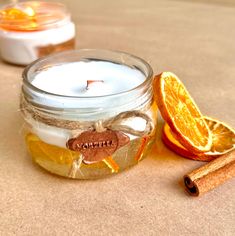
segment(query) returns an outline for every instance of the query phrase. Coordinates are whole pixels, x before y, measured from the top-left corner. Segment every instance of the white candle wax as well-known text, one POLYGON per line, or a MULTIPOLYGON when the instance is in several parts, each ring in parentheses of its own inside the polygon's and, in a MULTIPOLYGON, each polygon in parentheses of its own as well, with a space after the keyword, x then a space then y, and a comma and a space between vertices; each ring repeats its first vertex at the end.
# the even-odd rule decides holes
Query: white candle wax
POLYGON ((142 83, 145 79, 145 77, 139 70, 131 68, 127 66, 103 61, 97 61, 85 62, 81 61, 79 62, 69 63, 52 67, 45 71, 39 73, 32 82, 34 86, 40 89, 50 93, 68 96, 87 97, 99 96, 115 94, 127 91, 136 87, 142 83), (87 80, 104 81, 91 84, 87 90, 87 80))
MULTIPOLYGON (((39 89, 49 93, 42 96, 37 96, 34 101, 39 103, 39 104, 56 108, 78 108, 79 110, 86 109, 97 107, 97 111, 93 114, 88 111, 84 118, 82 114, 78 114, 68 118, 80 121, 97 121, 100 119, 106 119, 125 111, 130 111, 136 108, 138 104, 145 104, 141 101, 141 95, 137 92, 130 94, 124 94, 113 99, 112 95, 129 91, 137 87, 145 81, 146 77, 140 70, 123 65, 105 61, 94 61, 96 60, 87 62, 83 61, 67 63, 66 64, 54 65, 44 70, 39 71, 32 80, 31 84, 39 89), (87 80, 98 81, 93 83, 87 88, 87 80), (64 95, 61 97, 54 97, 50 94, 64 95)), ((47 143, 63 147, 71 135, 70 131, 50 126, 31 120, 32 130, 40 139, 47 143)), ((137 119, 129 125, 141 131, 145 126, 145 121, 137 119)), ((145 95, 142 99, 145 101, 145 95)))
POLYGON ((31 84, 45 93, 35 95, 35 101, 42 105, 48 106, 61 109, 75 108, 80 109, 93 109, 97 108, 101 109, 112 108, 122 106, 128 106, 123 110, 131 110, 135 108, 137 99, 141 96, 140 91, 134 91, 129 94, 122 94, 137 87, 145 81, 146 77, 140 70, 123 65, 105 61, 98 61, 92 60, 88 62, 81 61, 55 65, 43 70, 40 70, 34 77, 31 84), (99 81, 101 80, 104 82, 95 83, 91 84, 87 90, 87 80, 99 81), (56 96, 51 96, 51 94, 61 95, 60 97, 56 96), (114 96, 116 95, 120 94, 120 96, 114 96))

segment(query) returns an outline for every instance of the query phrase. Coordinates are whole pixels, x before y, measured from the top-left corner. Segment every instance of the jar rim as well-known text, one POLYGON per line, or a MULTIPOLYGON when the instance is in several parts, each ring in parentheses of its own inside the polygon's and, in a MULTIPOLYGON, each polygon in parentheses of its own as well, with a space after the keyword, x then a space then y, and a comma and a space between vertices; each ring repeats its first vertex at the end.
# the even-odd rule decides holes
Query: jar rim
MULTIPOLYGON (((153 72, 151 65, 143 59, 137 56, 124 52, 115 50, 99 49, 79 49, 77 50, 72 50, 51 54, 53 55, 46 56, 35 61, 28 65, 24 70, 22 74, 23 80, 23 88, 26 87, 29 89, 38 93, 42 93, 45 95, 61 98, 78 99, 88 99, 105 98, 123 96, 134 91, 144 87, 152 82, 153 72), (48 62, 53 61, 53 59, 62 59, 61 64, 63 64, 63 58, 71 56, 72 57, 83 53, 93 54, 92 53, 106 54, 110 53, 118 55, 121 57, 127 57, 135 60, 142 64, 145 68, 146 72, 145 76, 145 80, 137 86, 128 90, 112 94, 92 96, 83 96, 65 95, 57 94, 45 91, 33 85, 29 80, 30 75, 35 67, 42 65, 48 62)), ((97 56, 88 59, 98 59, 103 60, 101 58, 97 58, 97 56)), ((112 60, 106 58, 106 61, 112 62, 112 60)), ((144 71, 139 68, 136 68, 142 72, 144 71)), ((130 66, 130 65, 123 63, 123 65, 130 66)), ((69 62, 64 61, 65 64, 69 62)), ((86 57, 82 58, 86 60, 86 57)), ((59 64, 53 64, 58 66, 59 64)), ((37 71, 41 71, 38 68, 37 71)), ((24 88, 23 91, 24 93, 24 88)))
POLYGON ((26 2, 21 2, 4 5, 1 9, 4 14, 4 10, 13 9, 18 9, 26 14, 27 8, 34 12, 34 14, 40 14, 41 19, 33 18, 32 17, 33 21, 36 19, 37 24, 29 26, 26 24, 32 23, 32 19, 16 19, 4 21, 4 17, 0 21, 0 25, 3 30, 17 32, 30 32, 46 30, 55 27, 61 26, 65 24, 72 19, 67 8, 64 4, 56 2, 34 1, 28 1, 26 2))

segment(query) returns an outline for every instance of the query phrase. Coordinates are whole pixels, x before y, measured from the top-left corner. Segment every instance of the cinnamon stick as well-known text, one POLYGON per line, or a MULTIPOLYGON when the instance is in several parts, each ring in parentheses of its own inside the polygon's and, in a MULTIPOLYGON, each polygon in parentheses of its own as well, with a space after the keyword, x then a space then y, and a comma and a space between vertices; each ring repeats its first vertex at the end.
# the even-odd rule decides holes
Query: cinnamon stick
POLYGON ((186 189, 190 195, 195 196, 199 196, 213 189, 223 183, 227 180, 233 178, 231 177, 235 177, 235 151, 234 151, 226 155, 223 155, 219 157, 205 165, 199 168, 184 176, 184 182, 186 189))

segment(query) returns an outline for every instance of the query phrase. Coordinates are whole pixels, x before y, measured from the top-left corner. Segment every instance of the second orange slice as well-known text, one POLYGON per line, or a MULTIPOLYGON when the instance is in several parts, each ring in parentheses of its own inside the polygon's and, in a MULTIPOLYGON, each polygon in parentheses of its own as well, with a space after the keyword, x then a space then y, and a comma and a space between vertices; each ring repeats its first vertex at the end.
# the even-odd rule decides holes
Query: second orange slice
POLYGON ((200 161, 210 161, 218 157, 219 156, 226 154, 235 150, 235 131, 230 127, 224 123, 214 119, 207 117, 203 117, 206 122, 212 134, 212 138, 213 142, 210 151, 203 153, 200 155, 196 155, 191 153, 176 140, 172 131, 169 126, 165 123, 162 133, 162 139, 166 146, 168 147, 176 153, 187 158, 200 161))

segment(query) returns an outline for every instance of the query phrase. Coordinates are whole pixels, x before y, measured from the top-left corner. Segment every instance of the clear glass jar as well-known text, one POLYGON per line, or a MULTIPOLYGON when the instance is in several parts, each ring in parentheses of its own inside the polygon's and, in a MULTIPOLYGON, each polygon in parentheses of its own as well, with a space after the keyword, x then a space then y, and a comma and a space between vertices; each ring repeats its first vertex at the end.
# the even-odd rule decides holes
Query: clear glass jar
MULTIPOLYGON (((21 101, 21 110, 27 125, 26 134, 26 143, 33 160, 41 166, 52 173, 67 177, 81 179, 94 179, 117 173, 136 164, 146 156, 154 139, 155 135, 157 108, 153 98, 152 79, 153 73, 149 64, 139 58, 126 53, 106 50, 84 49, 59 53, 38 60, 27 67, 23 73, 23 81, 21 101), (92 91, 101 90, 105 95, 94 95, 93 92, 88 96, 77 96, 61 93, 57 94, 35 86, 35 80, 39 78, 46 81, 53 76, 52 70, 56 73, 62 66, 72 65, 81 62, 85 62, 80 66, 88 66, 84 75, 89 80, 92 73, 92 81, 100 78, 100 74, 108 72, 114 75, 120 72, 125 76, 126 71, 130 70, 144 78, 142 82, 123 91, 105 94, 104 90, 110 91, 105 84, 112 80, 120 85, 129 83, 128 79, 135 82, 135 76, 129 79, 129 74, 120 82, 112 78, 104 78, 104 84, 98 85, 92 91), (105 65, 92 72, 92 64, 105 65), (121 71, 110 70, 109 65, 121 71), (47 73, 50 77, 46 77, 47 73)), ((80 73, 79 64, 75 65, 75 71, 67 76, 73 76, 80 73)), ((48 85, 48 89, 55 89, 48 85)), ((70 83, 69 77, 66 83, 70 83)))
POLYGON ((75 47, 75 26, 71 19, 70 14, 64 4, 52 2, 28 1, 7 5, 1 8, 0 17, 0 51, 2 59, 13 64, 26 65, 41 57, 57 52, 74 49, 75 47))

